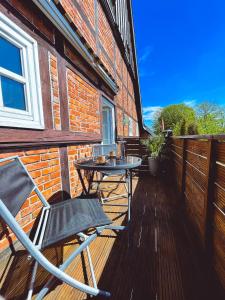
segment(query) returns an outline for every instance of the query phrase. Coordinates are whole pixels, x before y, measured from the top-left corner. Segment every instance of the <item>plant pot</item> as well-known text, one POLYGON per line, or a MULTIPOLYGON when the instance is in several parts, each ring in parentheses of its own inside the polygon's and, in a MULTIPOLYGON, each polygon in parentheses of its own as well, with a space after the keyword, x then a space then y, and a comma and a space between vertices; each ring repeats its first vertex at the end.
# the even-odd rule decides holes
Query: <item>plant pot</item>
POLYGON ((148 157, 148 161, 149 171, 152 176, 156 176, 158 174, 159 166, 159 160, 156 156, 156 158, 152 157, 148 157))

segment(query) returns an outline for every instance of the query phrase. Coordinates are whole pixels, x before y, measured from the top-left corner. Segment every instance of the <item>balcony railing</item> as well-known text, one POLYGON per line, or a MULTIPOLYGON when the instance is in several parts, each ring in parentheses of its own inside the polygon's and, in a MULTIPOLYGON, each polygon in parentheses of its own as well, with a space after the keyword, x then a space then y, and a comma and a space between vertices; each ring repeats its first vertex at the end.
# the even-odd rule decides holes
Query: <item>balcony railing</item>
POLYGON ((225 290, 225 135, 219 136, 199 136, 172 138, 171 143, 172 172, 175 184, 180 197, 180 200, 185 210, 186 215, 198 241, 204 252, 210 265, 215 272, 225 290))

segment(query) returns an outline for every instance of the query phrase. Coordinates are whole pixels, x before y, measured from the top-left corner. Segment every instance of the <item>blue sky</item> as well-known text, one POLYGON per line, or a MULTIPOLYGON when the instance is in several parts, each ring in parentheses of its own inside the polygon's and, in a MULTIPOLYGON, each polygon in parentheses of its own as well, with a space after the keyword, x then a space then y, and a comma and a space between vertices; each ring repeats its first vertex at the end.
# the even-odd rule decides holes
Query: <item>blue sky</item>
POLYGON ((200 102, 207 100, 220 104, 225 105, 225 0, 133 0, 133 10, 135 27, 140 83, 145 123, 151 126, 151 121, 154 111, 161 107, 171 104, 183 102, 193 106, 200 102))

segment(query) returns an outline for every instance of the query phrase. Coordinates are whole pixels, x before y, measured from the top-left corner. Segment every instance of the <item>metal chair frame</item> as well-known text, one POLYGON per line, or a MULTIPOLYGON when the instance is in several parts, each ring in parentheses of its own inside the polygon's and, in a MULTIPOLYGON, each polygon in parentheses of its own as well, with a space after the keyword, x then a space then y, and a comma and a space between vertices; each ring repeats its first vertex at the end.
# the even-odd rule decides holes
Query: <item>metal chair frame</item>
POLYGON ((11 229, 30 254, 31 257, 35 260, 32 272, 30 284, 27 299, 31 299, 32 297, 37 270, 39 264, 52 275, 49 280, 42 289, 37 296, 36 299, 40 300, 46 295, 54 282, 55 277, 73 287, 93 296, 101 295, 107 297, 111 296, 109 292, 98 289, 89 247, 90 243, 98 237, 104 229, 119 230, 124 230, 125 226, 108 225, 96 227, 93 234, 87 235, 83 232, 75 234, 83 241, 79 246, 60 267, 57 267, 50 262, 41 252, 42 247, 41 247, 44 236, 50 210, 51 206, 40 191, 24 165, 18 156, 6 158, 0 160, 0 164, 7 161, 14 160, 18 160, 32 182, 34 186, 33 191, 36 193, 43 205, 41 215, 33 241, 32 242, 22 229, 14 217, 1 199, 0 200, 0 215, 5 222, 11 229), (93 287, 77 280, 65 273, 65 270, 80 253, 86 249, 90 268, 93 285, 93 287))

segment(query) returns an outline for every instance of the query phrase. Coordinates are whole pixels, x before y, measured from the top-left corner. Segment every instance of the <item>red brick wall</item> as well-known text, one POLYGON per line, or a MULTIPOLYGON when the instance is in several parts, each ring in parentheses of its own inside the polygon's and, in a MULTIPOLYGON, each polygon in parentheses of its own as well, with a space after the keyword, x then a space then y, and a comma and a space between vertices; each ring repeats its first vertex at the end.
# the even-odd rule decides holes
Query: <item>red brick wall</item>
POLYGON ((123 67, 122 62, 122 58, 120 50, 118 46, 116 44, 115 49, 116 58, 115 56, 116 69, 117 75, 122 77, 122 71, 123 73, 122 69, 123 67))
POLYGON ((52 112, 53 118, 53 123, 54 129, 59 130, 61 130, 61 126, 60 109, 59 89, 58 74, 57 59, 54 55, 49 52, 49 71, 50 75, 51 93, 52 112))
MULTIPOLYGON (((80 181, 78 177, 78 174, 74 165, 74 162, 75 160, 84 158, 89 157, 92 155, 92 149, 91 145, 80 145, 76 146, 69 146, 67 150, 68 152, 69 173, 70 185, 71 197, 75 197, 79 195, 82 191, 82 187, 80 181)), ((82 172, 83 178, 85 178, 85 174, 86 173, 82 172)))
POLYGON ((91 28, 88 26, 81 14, 72 0, 61 0, 61 4, 64 8, 69 18, 76 26, 80 35, 84 37, 86 41, 93 50, 95 53, 96 51, 96 40, 95 33, 92 32, 95 31, 94 5, 94 0, 77 1, 77 2, 82 9, 82 10, 84 14, 88 20, 91 27, 91 28))
POLYGON ((119 108, 117 108, 117 132, 118 136, 123 136, 123 111, 119 108))
POLYGON ((118 76, 117 78, 117 83, 119 88, 118 93, 115 97, 116 104, 120 106, 122 108, 124 104, 124 99, 122 93, 122 85, 123 87, 122 82, 122 81, 118 76))
MULTIPOLYGON (((61 181, 61 168, 60 163, 59 148, 44 148, 42 149, 37 149, 18 151, 17 152, 11 151, 1 151, 0 158, 8 157, 17 155, 20 156, 27 169, 37 185, 40 190, 46 198, 48 200, 54 195, 62 190, 61 181)), ((31 229, 35 219, 39 212, 42 205, 38 197, 33 193, 26 201, 22 207, 16 218, 19 223, 22 227, 25 232, 27 232, 31 229)), ((0 251, 1 251, 9 246, 9 240, 4 236, 0 241, 0 251)), ((10 239, 14 240, 16 239, 13 233, 10 232, 10 239)))
POLYGON ((81 77, 74 73, 70 70, 67 70, 68 97, 69 106, 70 131, 81 132, 96 133, 100 133, 100 122, 99 99, 99 95, 98 91, 85 81, 81 77))
MULTIPOLYGON (((76 26, 80 35, 83 36, 87 43, 93 50, 118 84, 119 88, 118 94, 112 99, 117 106, 116 110, 117 130, 118 136, 128 136, 128 124, 124 124, 124 113, 128 116, 133 118, 133 135, 136 135, 136 127, 137 115, 134 97, 134 87, 126 65, 123 59, 119 48, 115 40, 108 22, 103 10, 99 2, 97 6, 98 18, 98 25, 96 21, 94 14, 96 8, 94 4, 95 0, 76 0, 88 22, 82 16, 75 5, 73 0, 62 0, 61 3, 67 12, 67 14, 76 26), (98 37, 95 29, 98 28, 98 37), (99 49, 96 47, 99 42, 99 49)), ((46 132, 57 130, 59 135, 63 124, 60 114, 60 104, 64 109, 68 103, 69 119, 69 129, 71 132, 101 134, 100 102, 101 92, 97 87, 93 87, 88 81, 68 68, 65 75, 67 79, 65 83, 67 87, 67 99, 60 99, 60 95, 59 86, 62 86, 62 72, 58 73, 58 67, 57 56, 60 61, 59 54, 55 55, 55 49, 51 48, 53 44, 49 44, 46 48, 46 60, 49 64, 49 71, 52 111, 53 127, 47 123, 46 132), (63 101, 67 101, 65 106, 63 101)), ((60 197, 64 178, 61 177, 60 146, 54 146, 54 147, 34 148, 30 150, 25 149, 12 151, 6 150, 0 152, 0 158, 8 156, 19 155, 22 159, 31 175, 46 198, 50 199, 58 193, 60 197)), ((91 146, 88 141, 86 145, 74 145, 67 146, 68 162, 68 174, 70 189, 72 198, 79 195, 82 190, 74 164, 74 160, 85 157, 91 156, 92 150, 91 146)), ((17 219, 26 233, 30 230, 36 217, 40 210, 40 202, 35 195, 31 195, 27 200, 18 214, 17 219)), ((8 247, 10 241, 3 235, 0 239, 0 251, 8 247)), ((46 40, 40 45, 40 51, 42 51, 46 44, 46 40)), ((44 99, 50 107, 50 95, 44 99)), ((10 237, 14 242, 15 236, 10 232, 10 237)), ((66 65, 70 63, 67 60, 66 65)), ((39 36, 38 44, 41 37, 39 36)), ((46 85, 45 81, 42 85, 46 85)))
MULTIPOLYGON (((69 18, 76 26, 80 35, 85 39, 88 46, 91 47, 95 54, 100 60, 115 80, 119 88, 118 94, 114 97, 115 102, 127 115, 137 121, 137 117, 135 103, 134 88, 131 76, 128 71, 127 66, 123 58, 118 45, 115 39, 107 18, 101 4, 97 0, 97 6, 95 6, 94 0, 81 1, 79 0, 62 0, 61 3, 69 18), (97 13, 97 20, 96 22, 95 13, 97 13), (85 18, 82 17, 83 14, 85 18)), ((78 125, 77 121, 81 119, 86 119, 86 113, 82 114, 77 107, 77 102, 75 93, 76 89, 76 76, 73 76, 69 83, 70 107, 70 127, 72 131, 89 131, 89 124, 84 122, 82 126, 78 125), (71 88, 73 91, 71 94, 71 88)), ((121 117, 117 115, 117 121, 120 122, 121 117)), ((95 127, 96 123, 94 123, 94 131, 99 130, 95 127)), ((122 127, 123 123, 117 126, 122 127)), ((119 130, 120 134, 123 131, 119 130)), ((85 107, 83 106, 81 110, 85 107)))
POLYGON ((115 61, 115 55, 114 50, 115 44, 115 40, 109 24, 106 16, 104 12, 100 3, 98 3, 98 24, 99 44, 101 45, 100 50, 99 56, 101 61, 102 61, 106 68, 113 77, 114 75, 114 69, 113 69, 115 61), (104 51, 101 49, 102 47, 104 51))

